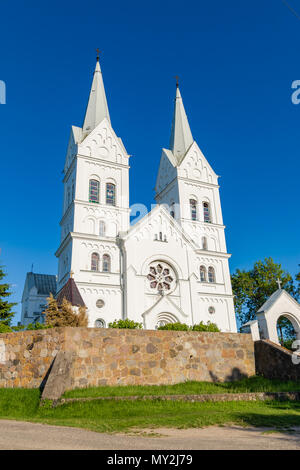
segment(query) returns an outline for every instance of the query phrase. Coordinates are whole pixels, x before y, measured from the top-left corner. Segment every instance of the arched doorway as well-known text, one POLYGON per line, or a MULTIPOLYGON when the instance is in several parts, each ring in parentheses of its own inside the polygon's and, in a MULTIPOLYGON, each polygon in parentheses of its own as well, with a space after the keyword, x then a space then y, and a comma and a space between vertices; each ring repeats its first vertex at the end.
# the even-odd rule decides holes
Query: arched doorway
POLYGON ((288 314, 284 314, 279 316, 277 320, 276 326, 278 339, 278 343, 282 346, 288 349, 292 350, 292 345, 294 341, 300 337, 300 329, 299 322, 292 316, 288 314))
POLYGON ((177 323, 179 320, 172 314, 165 312, 164 312, 157 315, 157 319, 156 328, 160 327, 158 326, 163 326, 169 323, 177 323))

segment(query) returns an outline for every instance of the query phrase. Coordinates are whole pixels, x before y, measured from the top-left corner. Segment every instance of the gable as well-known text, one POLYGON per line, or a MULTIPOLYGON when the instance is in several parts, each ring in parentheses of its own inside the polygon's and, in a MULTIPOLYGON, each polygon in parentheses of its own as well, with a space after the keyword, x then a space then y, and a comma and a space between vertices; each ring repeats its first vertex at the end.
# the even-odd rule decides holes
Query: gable
POLYGON ((156 183, 155 189, 156 193, 160 193, 176 176, 176 171, 174 161, 172 164, 173 153, 169 150, 163 149, 162 152, 159 168, 156 183))
POLYGON ((282 313, 288 313, 289 310, 293 312, 298 311, 299 313, 299 320, 300 318, 300 305, 288 292, 283 289, 279 289, 274 292, 258 311, 257 315, 263 314, 270 315, 277 311, 282 311, 282 313))
POLYGON ((113 163, 117 163, 127 165, 129 156, 123 144, 121 139, 117 137, 110 124, 106 118, 102 120, 102 121, 78 146, 78 153, 83 156, 91 157, 109 161, 113 163))
POLYGON ((202 152, 196 142, 194 142, 186 154, 181 162, 178 166, 179 176, 194 180, 198 180, 200 182, 205 182, 213 184, 218 184, 218 177, 210 165, 202 152))
POLYGON ((142 317, 146 318, 151 315, 152 316, 157 316, 163 312, 173 315, 181 322, 189 316, 183 312, 180 307, 179 307, 173 302, 169 296, 161 296, 159 300, 155 303, 148 309, 144 312, 142 313, 142 317))
POLYGON ((172 239, 182 246, 191 245, 192 248, 196 250, 197 248, 192 239, 184 232, 182 228, 173 217, 171 217, 167 210, 161 205, 157 205, 154 209, 133 226, 129 230, 129 231, 123 234, 122 238, 126 241, 132 239, 136 241, 147 240, 155 241, 155 237, 160 235, 161 232, 163 240, 165 235, 169 241, 171 237, 172 239))
POLYGON ((77 153, 77 145, 80 141, 82 132, 81 128, 76 127, 72 125, 68 144, 65 162, 64 172, 66 173, 74 157, 77 153))

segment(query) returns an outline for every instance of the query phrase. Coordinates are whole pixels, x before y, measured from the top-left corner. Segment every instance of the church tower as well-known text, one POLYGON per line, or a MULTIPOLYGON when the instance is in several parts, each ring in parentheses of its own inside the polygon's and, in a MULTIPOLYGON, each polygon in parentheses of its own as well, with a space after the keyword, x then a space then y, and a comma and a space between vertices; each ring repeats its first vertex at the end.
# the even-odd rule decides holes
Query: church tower
MULTIPOLYGON (((163 149, 155 188, 156 194, 155 198, 158 204, 165 205, 169 212, 193 241, 195 248, 196 263, 195 270, 200 282, 192 288, 198 291, 200 305, 206 305, 207 300, 211 305, 208 310, 212 312, 216 305, 221 305, 220 321, 227 321, 227 331, 236 331, 236 327, 231 282, 228 259, 232 256, 227 253, 225 235, 219 191, 218 177, 193 138, 177 82, 174 112, 169 149, 163 149)), ((201 307, 204 313, 206 308, 201 307)))
POLYGON ((71 284, 77 287, 77 292, 88 309, 89 326, 104 326, 113 318, 122 318, 120 258, 117 237, 120 232, 129 230, 129 157, 121 139, 117 136, 112 128, 100 64, 98 56, 86 111, 82 128, 72 126, 66 157, 63 182, 64 186, 63 211, 61 222, 61 242, 56 254, 58 258, 58 296, 68 290, 66 286, 71 276, 74 280, 71 284))
POLYGON ((155 198, 158 204, 165 204, 171 214, 190 236, 199 248, 210 251, 226 252, 224 229, 219 192, 218 177, 208 162, 193 138, 179 88, 177 83, 174 111, 169 149, 163 149, 155 188, 156 194, 155 198))

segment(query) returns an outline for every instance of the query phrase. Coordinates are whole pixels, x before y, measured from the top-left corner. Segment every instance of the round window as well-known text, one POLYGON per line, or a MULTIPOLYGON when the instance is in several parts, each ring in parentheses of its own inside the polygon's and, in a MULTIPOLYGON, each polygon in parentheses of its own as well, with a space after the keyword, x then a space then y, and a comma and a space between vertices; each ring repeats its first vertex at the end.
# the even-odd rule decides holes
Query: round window
POLYGON ((214 314, 215 312, 215 308, 212 306, 211 305, 208 309, 208 311, 210 314, 214 314))
POLYGON ((151 290, 158 292, 163 292, 167 294, 171 292, 175 288, 176 284, 176 276, 174 271, 169 265, 165 263, 160 261, 155 262, 151 263, 147 277, 151 290))
POLYGON ((102 308, 105 304, 104 300, 100 299, 99 298, 96 302, 97 309, 98 308, 102 308))
POLYGON ((95 322, 95 327, 98 328, 105 328, 106 325, 104 320, 102 319, 97 319, 95 322))

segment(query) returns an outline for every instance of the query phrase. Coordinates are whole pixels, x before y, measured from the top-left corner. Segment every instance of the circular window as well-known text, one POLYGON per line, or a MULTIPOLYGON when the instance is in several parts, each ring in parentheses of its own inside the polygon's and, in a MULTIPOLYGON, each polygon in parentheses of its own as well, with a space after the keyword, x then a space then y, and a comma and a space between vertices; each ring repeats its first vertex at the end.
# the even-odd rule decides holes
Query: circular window
POLYGON ((105 328, 106 326, 105 321, 102 319, 97 319, 95 322, 95 327, 98 328, 105 328))
POLYGON ((212 306, 211 305, 208 309, 208 311, 210 314, 214 314, 215 312, 215 308, 212 306))
POLYGON ((167 264, 163 262, 159 261, 160 262, 155 262, 150 265, 149 269, 149 273, 147 276, 151 290, 158 292, 162 292, 169 293, 175 288, 176 284, 176 276, 174 270, 167 264))
POLYGON ((96 302, 97 309, 98 308, 102 308, 105 304, 104 300, 100 299, 99 298, 96 302))

